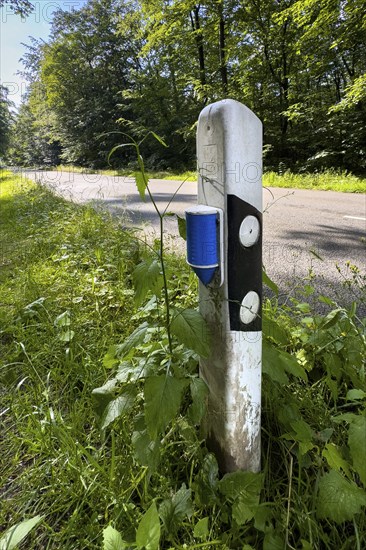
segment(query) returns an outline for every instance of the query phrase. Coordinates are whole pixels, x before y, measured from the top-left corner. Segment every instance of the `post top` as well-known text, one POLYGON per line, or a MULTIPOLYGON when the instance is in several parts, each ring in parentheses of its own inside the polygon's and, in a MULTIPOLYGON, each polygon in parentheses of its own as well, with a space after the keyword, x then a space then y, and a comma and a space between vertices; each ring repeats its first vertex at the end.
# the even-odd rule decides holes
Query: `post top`
POLYGON ((201 112, 199 118, 204 118, 207 116, 212 116, 215 114, 221 114, 225 116, 226 112, 230 116, 236 117, 240 113, 245 116, 255 121, 261 125, 262 124, 260 120, 254 112, 250 108, 243 104, 238 101, 231 99, 224 99, 207 105, 201 112))
POLYGON ((262 124, 260 120, 248 107, 237 101, 228 98, 206 106, 200 113, 197 131, 198 190, 198 202, 226 210, 226 196, 233 195, 252 205, 261 213, 262 210, 262 124))

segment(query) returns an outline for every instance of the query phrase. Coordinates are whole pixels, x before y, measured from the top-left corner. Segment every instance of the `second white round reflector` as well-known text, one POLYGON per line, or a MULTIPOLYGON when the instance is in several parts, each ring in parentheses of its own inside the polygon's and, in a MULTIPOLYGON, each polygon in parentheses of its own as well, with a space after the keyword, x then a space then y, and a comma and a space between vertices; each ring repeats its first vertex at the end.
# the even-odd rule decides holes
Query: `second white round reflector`
POLYGON ((251 323, 256 317, 258 313, 260 306, 260 299, 258 294, 254 291, 251 291, 246 294, 241 304, 240 313, 240 318, 243 324, 247 324, 251 323))

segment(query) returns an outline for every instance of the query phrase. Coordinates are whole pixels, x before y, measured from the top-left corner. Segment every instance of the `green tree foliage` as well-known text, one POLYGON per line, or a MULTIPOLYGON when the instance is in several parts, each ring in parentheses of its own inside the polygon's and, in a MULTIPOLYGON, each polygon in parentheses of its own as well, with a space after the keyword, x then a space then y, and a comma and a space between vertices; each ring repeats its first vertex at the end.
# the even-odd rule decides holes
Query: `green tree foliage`
MULTIPOLYGON (((59 10, 55 13, 51 37, 47 44, 33 41, 24 57, 25 69, 32 82, 38 82, 42 90, 35 102, 31 93, 26 103, 37 123, 46 126, 48 143, 60 143, 61 158, 65 161, 88 166, 106 166, 108 151, 121 140, 113 131, 132 133, 138 137, 146 134, 146 129, 153 129, 170 145, 164 152, 154 140, 146 142, 145 159, 147 166, 158 168, 188 168, 195 164, 195 123, 201 109, 208 103, 230 97, 243 102, 255 111, 265 124, 265 164, 272 169, 316 170, 331 167, 362 173, 366 171, 365 129, 366 63, 366 31, 361 0, 330 0, 324 3, 313 0, 248 0, 242 3, 231 0, 207 0, 197 3, 187 0, 90 0, 80 9, 69 13, 59 10)), ((112 161, 126 165, 133 158, 126 147, 112 161)))
POLYGON ((10 103, 7 96, 8 90, 4 86, 0 85, 0 159, 6 155, 8 147, 9 141, 10 128, 11 120, 12 116, 10 110, 10 103))
MULTIPOLYGON (((357 0, 348 1, 340 0, 333 0, 323 3, 308 0, 304 2, 297 1, 279 15, 277 21, 281 24, 285 18, 290 18, 300 31, 296 44, 296 48, 302 60, 300 74, 303 84, 303 93, 293 99, 294 105, 292 113, 295 118, 301 119, 315 130, 313 137, 307 129, 308 143, 307 150, 312 153, 309 165, 313 167, 326 166, 341 166, 348 169, 366 171, 366 151, 363 145, 366 141, 365 126, 366 111, 365 107, 366 89, 365 82, 366 60, 366 30, 363 1, 357 0)), ((300 137, 306 128, 301 121, 296 127, 301 129, 300 137)))
POLYGON ((46 105, 55 115, 55 133, 62 146, 64 160, 82 165, 97 166, 105 165, 107 154, 115 142, 109 136, 99 140, 101 135, 117 129, 115 121, 122 113, 120 92, 130 86, 130 73, 136 66, 138 49, 133 37, 136 31, 137 21, 133 21, 132 15, 133 5, 116 0, 91 0, 85 7, 78 11, 67 13, 59 10, 55 15, 50 43, 45 46, 39 74, 40 80, 44 84, 46 105), (122 18, 127 18, 130 24, 128 34, 122 37, 117 35, 118 22, 122 18))
POLYGON ((33 10, 33 6, 31 2, 28 0, 0 0, 0 8, 1 8, 6 5, 9 5, 12 10, 16 13, 24 16, 29 15, 29 13, 33 10))
POLYGON ((40 82, 35 82, 30 87, 28 92, 27 99, 20 107, 15 123, 12 128, 9 153, 13 163, 21 165, 57 165, 60 161, 61 148, 55 132, 55 113, 47 108, 44 90, 40 82))

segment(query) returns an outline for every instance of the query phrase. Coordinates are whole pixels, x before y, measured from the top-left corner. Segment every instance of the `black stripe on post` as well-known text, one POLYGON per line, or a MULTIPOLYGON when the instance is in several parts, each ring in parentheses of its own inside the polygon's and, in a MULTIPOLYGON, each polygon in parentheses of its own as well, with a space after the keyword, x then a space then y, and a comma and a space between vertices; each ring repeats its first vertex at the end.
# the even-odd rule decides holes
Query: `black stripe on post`
POLYGON ((230 329, 234 331, 253 332, 262 331, 262 214, 253 206, 234 195, 227 195, 227 214, 228 236, 227 262, 230 329), (245 217, 250 215, 254 216, 258 219, 260 226, 260 234, 256 243, 252 246, 247 248, 242 245, 239 238, 239 232, 241 224, 245 217), (261 304, 258 314, 254 320, 248 324, 244 324, 240 319, 240 308, 243 299, 249 291, 254 291, 259 295, 261 304))

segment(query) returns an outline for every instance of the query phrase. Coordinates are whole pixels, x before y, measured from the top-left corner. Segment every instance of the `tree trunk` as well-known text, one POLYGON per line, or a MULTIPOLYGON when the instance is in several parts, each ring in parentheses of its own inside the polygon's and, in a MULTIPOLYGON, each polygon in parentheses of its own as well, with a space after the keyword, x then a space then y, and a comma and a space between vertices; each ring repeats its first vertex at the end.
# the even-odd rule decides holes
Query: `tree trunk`
POLYGON ((225 22, 223 12, 223 6, 221 2, 220 9, 219 36, 219 41, 220 63, 220 67, 222 86, 224 96, 226 97, 228 93, 228 76, 226 58, 226 45, 225 26, 225 22))
MULTIPOLYGON (((198 55, 199 69, 199 75, 200 83, 203 88, 206 86, 206 75, 205 62, 204 45, 201 30, 199 13, 200 9, 200 5, 194 7, 192 16, 192 10, 190 13, 192 28, 194 32, 198 55)), ((207 98, 205 93, 204 96, 204 104, 208 103, 207 102, 207 98)))

